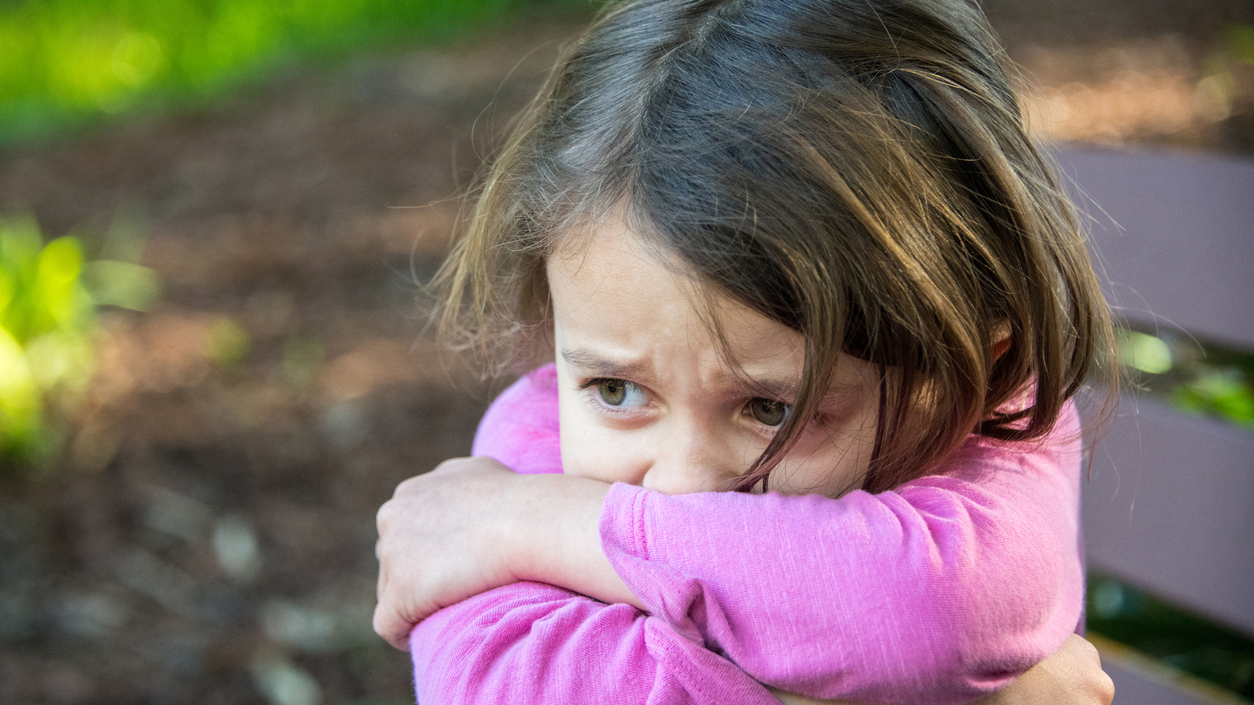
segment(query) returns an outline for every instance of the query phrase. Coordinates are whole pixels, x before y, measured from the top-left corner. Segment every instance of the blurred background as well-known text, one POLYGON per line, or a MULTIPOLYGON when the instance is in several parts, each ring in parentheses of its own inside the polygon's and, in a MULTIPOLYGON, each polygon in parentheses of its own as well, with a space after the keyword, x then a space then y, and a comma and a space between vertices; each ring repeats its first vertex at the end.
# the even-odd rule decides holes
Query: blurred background
MULTIPOLYGON (((494 389, 441 360, 414 299, 445 253, 459 197, 515 112, 537 89, 560 46, 596 8, 582 0, 0 0, 0 703, 143 703, 396 704, 412 702, 408 659, 373 636, 375 511, 401 480, 468 451, 476 422, 494 389)), ((1254 5, 1244 0, 989 0, 984 4, 1011 57, 1022 66, 1030 121, 1042 139, 1080 149, 1157 152, 1245 163, 1254 148, 1254 5)), ((1093 574, 1089 625, 1106 650, 1139 659, 1228 703, 1254 697, 1254 648, 1247 634, 1098 570, 1093 574)), ((1254 426, 1254 358, 1242 344, 1133 325, 1122 336, 1121 359, 1149 397, 1249 436, 1254 426)))

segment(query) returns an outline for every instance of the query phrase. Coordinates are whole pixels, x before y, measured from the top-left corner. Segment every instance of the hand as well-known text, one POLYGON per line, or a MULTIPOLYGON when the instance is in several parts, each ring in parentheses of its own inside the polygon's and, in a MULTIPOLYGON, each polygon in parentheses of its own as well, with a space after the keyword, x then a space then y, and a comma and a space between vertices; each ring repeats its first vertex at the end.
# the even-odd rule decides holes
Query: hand
POLYGON ((511 565, 511 539, 510 510, 523 503, 512 495, 524 478, 490 458, 474 457, 446 461, 431 472, 403 481, 377 514, 378 540, 375 551, 380 564, 376 607, 373 623, 376 632, 399 650, 408 650, 408 636, 414 625, 439 609, 478 594, 516 581, 511 565))
MULTIPOLYGON (((1114 694, 1114 685, 1102 669, 1096 648, 1079 636, 1071 635, 1060 649, 1001 690, 977 700, 970 705, 1111 705, 1114 694)), ((849 701, 819 700, 770 688, 771 693, 785 705, 857 705, 849 701)))
POLYGON ((975 702, 982 705, 1110 705, 1114 696, 1114 686, 1108 675, 1101 669, 1100 658, 1096 649, 1091 643, 1073 633, 1059 650, 1001 690, 975 702))

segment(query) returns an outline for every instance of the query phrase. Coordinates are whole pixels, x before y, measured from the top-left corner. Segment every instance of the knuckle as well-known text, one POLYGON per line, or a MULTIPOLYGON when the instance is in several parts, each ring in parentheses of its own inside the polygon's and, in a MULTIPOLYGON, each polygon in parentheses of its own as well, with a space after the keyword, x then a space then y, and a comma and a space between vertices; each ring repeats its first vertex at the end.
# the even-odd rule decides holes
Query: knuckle
POLYGON ((460 467, 465 464, 466 459, 462 458, 452 458, 442 462, 435 467, 432 472, 441 474, 455 471, 460 467))
POLYGON ((1114 699, 1115 693, 1115 687, 1111 678, 1103 671, 1097 687, 1099 701, 1105 705, 1111 705, 1114 699))
POLYGON ((405 495, 416 493, 422 476, 415 476, 406 479, 399 483, 394 493, 393 498, 405 495))
POLYGON ((376 525, 382 527, 389 522, 391 516, 395 510, 394 500, 389 500, 380 506, 376 513, 376 525))

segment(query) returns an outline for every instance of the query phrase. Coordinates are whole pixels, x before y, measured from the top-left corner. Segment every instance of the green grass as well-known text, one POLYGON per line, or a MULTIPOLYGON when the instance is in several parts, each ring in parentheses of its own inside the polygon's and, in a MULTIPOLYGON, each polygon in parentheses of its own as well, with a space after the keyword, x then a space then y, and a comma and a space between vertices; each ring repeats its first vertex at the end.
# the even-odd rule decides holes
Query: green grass
MULTIPOLYGON (((59 133, 70 126, 90 124, 143 105, 200 98, 220 91, 288 56, 329 56, 416 38, 442 39, 477 25, 500 21, 520 6, 536 4, 535 0, 10 0, 0 3, 0 145, 59 133)), ((590 7, 588 0, 550 0, 559 4, 590 7)))

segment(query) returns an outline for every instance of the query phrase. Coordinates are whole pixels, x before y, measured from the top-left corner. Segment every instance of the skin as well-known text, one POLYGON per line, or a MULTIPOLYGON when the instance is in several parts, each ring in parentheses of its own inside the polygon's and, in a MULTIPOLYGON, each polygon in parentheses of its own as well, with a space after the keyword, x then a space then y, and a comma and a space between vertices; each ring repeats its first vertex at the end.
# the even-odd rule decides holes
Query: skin
MULTIPOLYGON (((702 316, 692 278, 677 261, 661 260, 620 222, 613 222, 559 250, 548 262, 548 276, 554 307, 563 467, 567 474, 610 482, 623 482, 670 494, 728 489, 765 449, 783 419, 782 408, 792 403, 803 370, 803 335, 724 296, 715 296, 713 315, 718 318, 728 346, 725 352, 702 316), (606 390, 619 390, 615 404, 606 399, 606 390)), ((815 420, 771 475, 771 489, 786 494, 816 493, 835 497, 860 484, 869 464, 874 443, 879 367, 847 355, 840 355, 836 375, 815 420)))
MULTIPOLYGON (((621 220, 612 220, 582 237, 572 237, 549 259, 562 435, 563 475, 518 475, 487 457, 450 460, 431 472, 405 481, 378 513, 380 577, 374 630, 403 651, 413 625, 436 610, 494 588, 521 580, 548 582, 603 601, 644 607, 618 576, 601 549, 598 522, 611 482, 626 482, 669 494, 723 490, 745 472, 771 439, 802 373, 802 335, 724 296, 714 296, 713 309, 724 335, 725 347, 712 335, 694 280, 680 264, 648 248, 621 220)), ((817 493, 835 497, 858 485, 867 470, 873 445, 879 369, 863 361, 843 355, 815 419, 772 473, 770 490, 791 494, 817 493)), ((1078 639, 986 702, 1110 703, 1102 687, 1110 681, 1078 639)), ((789 693, 772 691, 785 703, 818 703, 789 693)))

